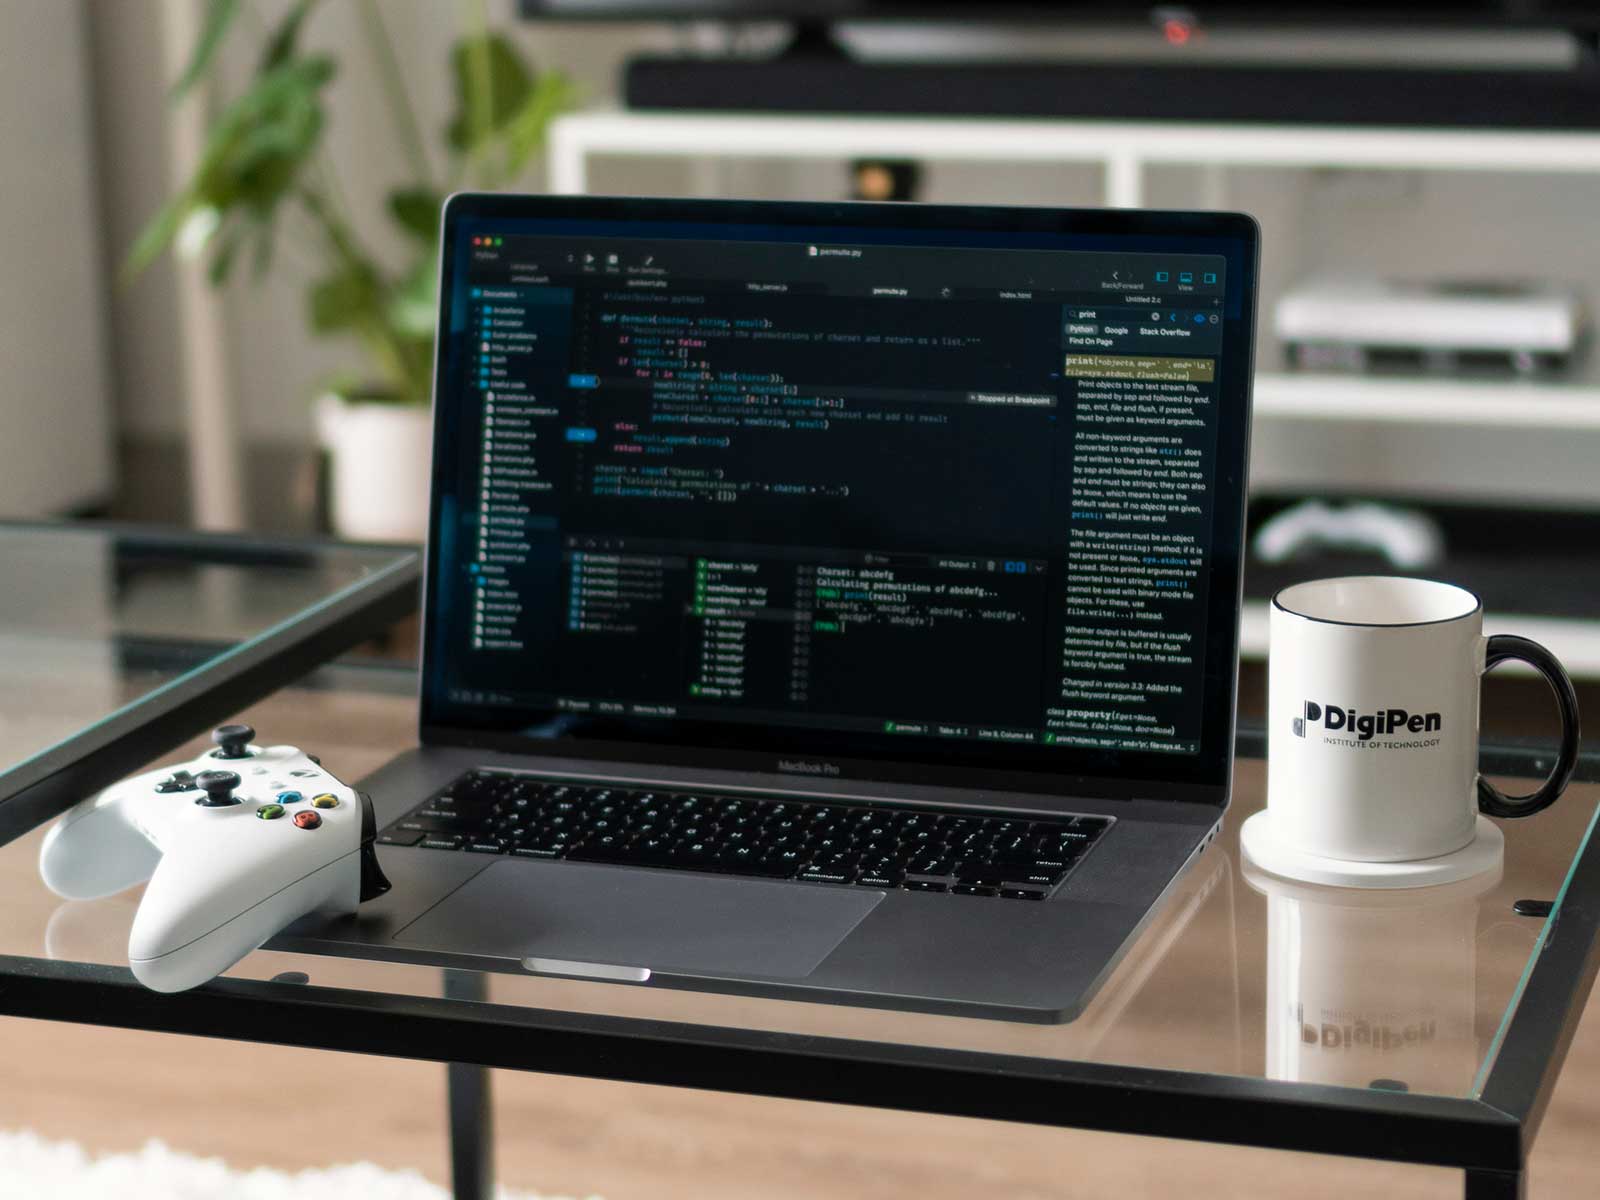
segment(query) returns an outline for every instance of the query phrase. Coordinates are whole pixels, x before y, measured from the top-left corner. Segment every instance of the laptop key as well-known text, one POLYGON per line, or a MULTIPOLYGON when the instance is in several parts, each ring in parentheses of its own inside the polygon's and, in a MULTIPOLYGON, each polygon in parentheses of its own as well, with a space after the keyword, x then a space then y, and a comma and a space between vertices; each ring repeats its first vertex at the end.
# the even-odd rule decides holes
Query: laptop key
POLYGON ((547 836, 533 836, 519 843, 517 847, 518 851, 527 851, 530 856, 557 857, 564 855, 573 847, 570 839, 558 838, 547 836))
POLYGON ((1047 898, 1050 888, 1036 885, 1021 883, 1008 883, 998 891, 1001 898, 1030 900, 1041 901, 1047 898))
POLYGON ((854 870, 807 869, 800 872, 796 877, 802 881, 841 884, 852 882, 854 876, 854 870))
POLYGON ((461 848, 463 839, 459 837, 441 836, 424 837, 418 844, 422 848, 445 850, 457 850, 461 848))
POLYGON ((422 832, 414 831, 394 830, 380 835, 376 840, 380 844, 403 846, 411 846, 416 844, 423 836, 422 832))
POLYGON ((991 873, 973 873, 963 870, 958 876, 957 882, 962 887, 971 887, 987 889, 991 892, 1001 886, 1004 881, 1002 875, 991 873))
POLYGON ((446 833, 459 832, 464 826, 464 822, 454 821, 424 820, 406 819, 398 823, 396 828, 402 830, 423 833, 446 833))
POLYGON ((898 888, 905 879, 903 873, 896 871, 871 871, 863 870, 854 881, 859 885, 882 888, 898 888))
POLYGON ((471 841, 464 847, 468 852, 498 854, 505 853, 505 848, 497 841, 471 841))

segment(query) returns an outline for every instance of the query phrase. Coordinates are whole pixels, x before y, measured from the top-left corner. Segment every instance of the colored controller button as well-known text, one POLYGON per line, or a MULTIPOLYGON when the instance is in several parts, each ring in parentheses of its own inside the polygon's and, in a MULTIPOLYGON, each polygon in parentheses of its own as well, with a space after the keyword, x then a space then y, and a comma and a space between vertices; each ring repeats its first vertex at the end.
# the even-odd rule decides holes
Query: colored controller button
POLYGON ((295 825, 303 829, 314 829, 319 827, 322 820, 319 814, 310 810, 303 810, 294 814, 293 819, 295 825))
POLYGON ((328 793, 324 793, 313 797, 311 803, 314 808, 323 809, 331 809, 337 807, 339 803, 338 798, 332 794, 328 793))
POLYGON ((296 790, 287 790, 279 793, 276 798, 282 804, 288 805, 301 802, 304 798, 303 794, 296 790))
POLYGON ((257 818, 267 820, 276 819, 282 817, 286 811, 282 804, 270 803, 259 807, 256 813, 257 818))

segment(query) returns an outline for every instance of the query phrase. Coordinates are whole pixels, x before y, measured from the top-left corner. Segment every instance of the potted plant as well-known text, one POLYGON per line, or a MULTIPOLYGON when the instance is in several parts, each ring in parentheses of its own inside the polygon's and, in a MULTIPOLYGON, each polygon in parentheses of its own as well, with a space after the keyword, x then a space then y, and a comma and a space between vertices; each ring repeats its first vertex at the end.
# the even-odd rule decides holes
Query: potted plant
MULTIPOLYGON (((243 92, 226 103, 213 123, 193 175, 144 228, 128 254, 127 271, 135 274, 172 245, 183 255, 207 258, 209 280, 221 286, 246 256, 257 278, 273 267, 275 246, 292 238, 319 267, 306 284, 306 318, 317 335, 350 337, 363 352, 362 365, 324 383, 317 404, 318 436, 330 455, 333 527, 343 536, 375 540, 422 540, 426 530, 433 336, 436 313, 439 209, 446 194, 465 187, 489 191, 516 179, 542 144, 550 120, 571 102, 571 85, 556 72, 535 73, 508 39, 487 29, 481 0, 468 32, 449 49, 457 111, 442 131, 442 161, 436 166, 410 101, 377 0, 359 0, 363 26, 410 169, 386 194, 386 217, 402 231, 406 250, 400 262, 386 262, 362 240, 362 223, 344 207, 336 166, 323 149, 324 93, 338 71, 334 54, 302 48, 301 32, 320 0, 300 0, 263 33, 258 64, 243 92)), ((172 94, 180 102, 215 69, 219 49, 240 24, 241 0, 211 0, 190 59, 172 94)))

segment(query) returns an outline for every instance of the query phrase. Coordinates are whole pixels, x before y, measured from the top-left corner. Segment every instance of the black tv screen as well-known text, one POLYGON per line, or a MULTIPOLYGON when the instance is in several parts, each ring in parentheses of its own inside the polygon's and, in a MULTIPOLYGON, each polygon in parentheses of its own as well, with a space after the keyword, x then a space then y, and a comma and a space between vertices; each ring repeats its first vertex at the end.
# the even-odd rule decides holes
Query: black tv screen
POLYGON ((936 0, 693 0, 519 0, 524 17, 575 20, 745 20, 776 19, 815 22, 846 21, 968 21, 986 23, 1026 21, 1097 24, 1152 24, 1167 15, 1181 13, 1202 25, 1310 26, 1347 27, 1368 25, 1466 28, 1600 30, 1600 0, 1221 0, 1171 4, 1142 0, 998 0, 991 2, 936 0))

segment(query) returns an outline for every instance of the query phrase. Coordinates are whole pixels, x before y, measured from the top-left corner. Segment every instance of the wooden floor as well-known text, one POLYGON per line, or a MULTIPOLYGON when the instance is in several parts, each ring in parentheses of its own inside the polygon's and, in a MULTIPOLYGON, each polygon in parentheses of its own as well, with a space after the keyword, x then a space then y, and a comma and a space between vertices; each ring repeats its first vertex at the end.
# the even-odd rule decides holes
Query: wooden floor
MULTIPOLYGON (((940 1200, 944 1198, 1183 1197, 1415 1198, 1460 1196, 1460 1172, 947 1118, 499 1072, 494 1075, 500 1178, 509 1185, 556 1194, 605 1196, 612 1200, 865 1197, 881 1200, 940 1200)), ((33 1128, 46 1136, 75 1139, 98 1151, 132 1149, 153 1136, 193 1154, 222 1156, 235 1165, 295 1168, 364 1159, 395 1167, 412 1166, 441 1183, 447 1177, 443 1068, 419 1063, 13 1019, 0 1026, 0 1128, 33 1128)), ((1600 1190, 1600 1021, 1591 1016, 1577 1042, 1533 1157, 1531 1195, 1537 1200, 1593 1198, 1600 1190)))
MULTIPOLYGON (((874 1200, 940 1200, 944 1198, 1185 1197, 1415 1198, 1460 1196, 1460 1172, 1033 1127, 498 1071, 494 1077, 500 1179, 511 1186, 556 1195, 601 1195, 613 1200, 870 1197, 874 1200)), ((97 1151, 127 1150, 155 1137, 190 1153, 222 1156, 235 1165, 295 1168, 365 1159, 447 1179, 444 1068, 428 1064, 35 1021, 3 1020, 0 1024, 0 1126, 77 1140, 97 1151)), ((1531 1195, 1538 1200, 1600 1196, 1600 1004, 1591 1003, 1532 1157, 1531 1195)), ((344 706, 313 699, 274 714, 273 738, 313 745, 348 779, 374 768, 394 746, 392 725, 358 719, 344 706)))

